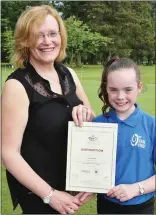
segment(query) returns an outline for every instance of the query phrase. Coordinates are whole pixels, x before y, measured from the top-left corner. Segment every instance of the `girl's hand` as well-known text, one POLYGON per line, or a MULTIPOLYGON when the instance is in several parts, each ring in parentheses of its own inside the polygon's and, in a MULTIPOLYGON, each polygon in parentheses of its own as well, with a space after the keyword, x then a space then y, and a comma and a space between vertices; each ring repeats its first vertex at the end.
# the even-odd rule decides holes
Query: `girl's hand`
POLYGON ((79 210, 79 205, 80 207, 81 203, 79 199, 75 197, 70 195, 69 193, 61 191, 56 190, 55 189, 52 197, 51 202, 49 205, 60 213, 63 214, 74 214, 75 212, 75 211, 79 210))
POLYGON ((74 197, 78 198, 81 203, 81 205, 84 204, 90 200, 94 197, 94 194, 89 192, 81 192, 74 197))
POLYGON ((107 196, 111 197, 111 198, 115 197, 115 198, 120 200, 122 202, 129 200, 139 195, 139 188, 137 184, 122 184, 118 185, 109 190, 109 193, 108 191, 107 196))
POLYGON ((83 124, 83 122, 88 122, 92 121, 92 120, 95 115, 92 110, 91 108, 85 106, 80 104, 80 105, 74 107, 73 106, 72 115, 73 120, 77 126, 82 126, 83 124))

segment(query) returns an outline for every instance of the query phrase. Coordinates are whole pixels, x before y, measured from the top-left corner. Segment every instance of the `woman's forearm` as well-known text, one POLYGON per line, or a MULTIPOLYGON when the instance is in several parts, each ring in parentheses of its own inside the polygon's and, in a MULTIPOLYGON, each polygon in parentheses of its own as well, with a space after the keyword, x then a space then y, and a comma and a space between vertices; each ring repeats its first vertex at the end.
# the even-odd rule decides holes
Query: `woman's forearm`
POLYGON ((5 166, 12 175, 22 184, 38 196, 42 198, 48 195, 51 189, 50 185, 45 182, 41 177, 37 175, 34 171, 22 157, 17 151, 7 149, 6 147, 3 147, 3 151, 2 156, 3 162, 5 166))

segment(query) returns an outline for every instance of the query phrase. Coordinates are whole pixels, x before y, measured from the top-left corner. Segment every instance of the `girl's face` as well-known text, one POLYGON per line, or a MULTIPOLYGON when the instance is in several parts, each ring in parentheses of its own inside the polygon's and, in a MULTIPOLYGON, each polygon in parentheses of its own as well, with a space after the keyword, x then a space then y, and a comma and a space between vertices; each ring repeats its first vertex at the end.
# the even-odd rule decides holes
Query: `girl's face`
POLYGON ((55 18, 50 15, 48 15, 45 20, 43 24, 40 26, 38 34, 39 34, 39 38, 36 44, 36 47, 31 49, 30 50, 30 61, 36 62, 44 64, 50 64, 56 59, 59 54, 61 46, 61 38, 59 32, 59 26, 55 18))
POLYGON ((134 103, 136 102, 137 96, 139 92, 140 92, 142 88, 142 84, 137 82, 136 77, 136 73, 134 69, 132 68, 123 68, 109 73, 107 79, 107 88, 106 88, 108 95, 109 102, 116 111, 116 112, 120 118, 121 117, 122 119, 126 119, 135 109, 134 103))

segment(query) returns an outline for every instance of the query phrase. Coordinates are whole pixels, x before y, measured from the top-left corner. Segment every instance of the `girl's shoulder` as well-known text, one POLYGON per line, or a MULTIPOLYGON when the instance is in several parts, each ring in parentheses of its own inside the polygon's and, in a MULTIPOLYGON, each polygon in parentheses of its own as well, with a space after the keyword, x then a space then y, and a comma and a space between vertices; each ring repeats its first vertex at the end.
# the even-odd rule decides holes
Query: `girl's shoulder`
POLYGON ((107 122, 108 120, 109 114, 107 113, 105 114, 101 114, 95 117, 94 117, 92 121, 95 122, 107 122))
POLYGON ((152 136, 154 135, 155 137, 156 122, 156 117, 149 114, 150 113, 144 112, 142 109, 141 112, 141 119, 140 121, 141 125, 147 128, 149 132, 152 136))
POLYGON ((156 117, 140 109, 141 114, 143 119, 148 122, 154 123, 154 125, 156 121, 156 117))

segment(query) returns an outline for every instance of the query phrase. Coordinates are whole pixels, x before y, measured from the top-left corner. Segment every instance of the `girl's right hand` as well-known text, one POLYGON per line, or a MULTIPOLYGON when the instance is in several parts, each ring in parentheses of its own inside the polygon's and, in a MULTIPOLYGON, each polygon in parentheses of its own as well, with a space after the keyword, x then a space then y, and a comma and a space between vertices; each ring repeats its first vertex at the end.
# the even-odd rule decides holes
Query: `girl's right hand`
POLYGON ((71 214, 75 213, 75 211, 79 210, 79 205, 80 207, 81 203, 76 197, 70 195, 69 193, 61 191, 55 190, 54 191, 53 195, 51 199, 51 203, 49 205, 60 213, 63 214, 71 214))
POLYGON ((92 120, 95 116, 95 115, 91 108, 80 104, 80 105, 73 107, 72 114, 73 121, 74 121, 77 126, 83 126, 83 122, 91 122, 92 120))

